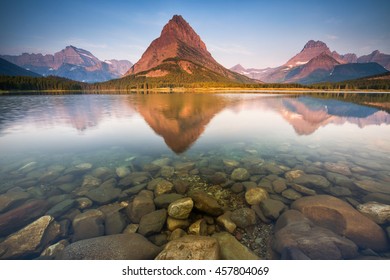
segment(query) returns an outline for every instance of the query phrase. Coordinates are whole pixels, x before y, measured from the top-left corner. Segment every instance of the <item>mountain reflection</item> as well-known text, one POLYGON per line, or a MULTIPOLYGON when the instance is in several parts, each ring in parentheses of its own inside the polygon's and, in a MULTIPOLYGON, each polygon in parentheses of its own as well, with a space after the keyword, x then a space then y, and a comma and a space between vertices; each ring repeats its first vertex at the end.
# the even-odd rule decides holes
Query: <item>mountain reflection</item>
MULTIPOLYGON (((283 120, 293 127, 296 135, 310 135, 315 133, 319 128, 331 125, 354 124, 361 128, 370 125, 390 124, 390 114, 382 110, 370 107, 333 99, 322 99, 305 96, 254 94, 200 94, 183 93, 179 94, 89 95, 71 96, 8 96, 0 98, 0 138, 32 126, 37 128, 37 134, 43 129, 59 128, 61 133, 69 133, 62 129, 72 127, 82 134, 88 134, 93 130, 100 130, 103 136, 107 134, 105 130, 107 126, 101 125, 109 123, 112 137, 119 137, 119 131, 126 131, 137 134, 141 128, 149 126, 156 134, 163 138, 167 146, 175 153, 182 153, 190 148, 199 138, 203 134, 207 134, 207 128, 212 120, 217 115, 221 117, 218 121, 227 122, 231 130, 226 132, 225 137, 230 137, 235 134, 247 137, 248 132, 241 129, 244 121, 243 113, 250 112, 253 117, 245 126, 262 131, 262 125, 266 123, 272 123, 274 117, 283 120), (136 127, 130 125, 137 116, 141 116, 145 122, 136 127), (234 112, 227 119, 223 112, 234 112)), ((129 139, 133 144, 142 145, 142 140, 129 139)))

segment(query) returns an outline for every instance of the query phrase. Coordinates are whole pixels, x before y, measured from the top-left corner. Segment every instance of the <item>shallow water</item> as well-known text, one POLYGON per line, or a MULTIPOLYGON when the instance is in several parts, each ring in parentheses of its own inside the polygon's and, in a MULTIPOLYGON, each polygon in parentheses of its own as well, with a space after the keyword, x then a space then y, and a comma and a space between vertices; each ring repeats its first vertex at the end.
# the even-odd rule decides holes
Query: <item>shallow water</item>
MULTIPOLYGON (((375 193, 384 204, 390 192, 390 114, 384 110, 334 99, 321 99, 309 96, 279 95, 249 93, 116 95, 68 95, 0 96, 0 195, 13 191, 29 193, 29 197, 4 207, 0 212, 0 216, 20 206, 31 199, 51 200, 50 208, 61 200, 60 195, 67 199, 82 198, 89 189, 83 189, 86 176, 93 176, 103 181, 113 177, 118 185, 121 178, 117 169, 121 167, 132 172, 148 172, 147 177, 139 183, 144 183, 161 176, 161 171, 154 161, 160 159, 168 166, 175 167, 171 177, 192 176, 210 186, 216 185, 209 176, 221 171, 228 180, 234 167, 245 167, 252 176, 247 179, 266 189, 272 196, 288 205, 296 198, 274 191, 272 182, 280 178, 285 180, 288 171, 301 170, 308 174, 316 174, 325 177, 331 184, 325 188, 310 186, 318 194, 327 194, 338 197, 354 206, 369 201, 368 195, 375 193), (178 166, 184 162, 194 164, 187 170, 178 166), (106 174, 99 178, 99 170, 106 174)), ((120 194, 108 202, 132 200, 130 196, 122 186, 120 194)), ((80 206, 75 207, 58 215, 57 220, 69 219, 69 213, 80 206)), ((1 233, 4 238, 19 227, 1 233)), ((94 202, 89 208, 99 208, 102 203, 94 202)), ((224 182, 223 188, 229 188, 233 182, 224 182)), ((296 192, 300 196, 307 196, 302 190, 296 192)), ((381 224, 384 231, 388 224, 381 224)))

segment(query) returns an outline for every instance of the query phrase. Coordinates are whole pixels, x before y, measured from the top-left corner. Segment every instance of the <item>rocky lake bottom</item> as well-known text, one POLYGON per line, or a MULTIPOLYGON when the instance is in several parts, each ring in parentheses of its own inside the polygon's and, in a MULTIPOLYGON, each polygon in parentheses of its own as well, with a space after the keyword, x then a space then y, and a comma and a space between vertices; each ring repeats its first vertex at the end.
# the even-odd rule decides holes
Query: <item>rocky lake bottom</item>
MULTIPOLYGON (((158 127, 153 124, 153 116, 143 115, 155 132, 163 137, 168 147, 161 148, 149 144, 133 146, 107 143, 98 147, 92 144, 89 148, 56 150, 33 149, 29 147, 8 153, 6 148, 0 160, 0 259, 155 259, 159 260, 180 259, 365 259, 390 259, 390 148, 386 142, 388 129, 372 138, 359 137, 354 141, 344 141, 354 136, 333 137, 331 141, 319 139, 318 134, 301 138, 295 135, 270 138, 265 132, 252 131, 253 137, 236 138, 244 131, 236 131, 236 126, 231 124, 232 137, 225 137, 224 141, 209 141, 205 144, 188 143, 187 136, 195 133, 193 116, 200 116, 202 112, 181 115, 191 117, 190 130, 171 135, 166 134, 164 130, 173 118, 164 119, 158 114, 158 127)), ((0 139, 16 132, 9 128, 3 129, 0 139)), ((67 132, 57 135, 56 139, 46 139, 47 143, 60 140, 67 132)), ((200 138, 198 142, 207 141, 207 128, 200 138)), ((24 147, 14 140, 8 147, 24 147)), ((37 130, 42 133, 41 122, 37 130)))
POLYGON ((389 258, 390 254, 388 245, 390 216, 389 157, 378 153, 372 161, 372 153, 364 152, 352 155, 325 147, 292 146, 288 142, 276 147, 253 143, 236 143, 201 153, 194 151, 183 156, 161 155, 155 157, 130 153, 118 146, 93 154, 57 155, 54 160, 40 155, 1 165, 0 226, 1 232, 0 254, 3 259, 25 258, 94 259, 254 259, 326 259, 389 258), (324 161, 313 160, 315 154, 324 161))

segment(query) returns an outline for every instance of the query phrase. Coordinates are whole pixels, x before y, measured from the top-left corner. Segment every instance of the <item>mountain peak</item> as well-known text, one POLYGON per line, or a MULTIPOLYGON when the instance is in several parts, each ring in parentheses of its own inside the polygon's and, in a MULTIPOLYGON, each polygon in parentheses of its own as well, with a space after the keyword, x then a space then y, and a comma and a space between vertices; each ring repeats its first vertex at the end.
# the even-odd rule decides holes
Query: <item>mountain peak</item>
POLYGON ((305 45, 302 51, 306 49, 315 48, 321 48, 328 49, 328 47, 324 42, 317 40, 319 41, 309 40, 305 45))

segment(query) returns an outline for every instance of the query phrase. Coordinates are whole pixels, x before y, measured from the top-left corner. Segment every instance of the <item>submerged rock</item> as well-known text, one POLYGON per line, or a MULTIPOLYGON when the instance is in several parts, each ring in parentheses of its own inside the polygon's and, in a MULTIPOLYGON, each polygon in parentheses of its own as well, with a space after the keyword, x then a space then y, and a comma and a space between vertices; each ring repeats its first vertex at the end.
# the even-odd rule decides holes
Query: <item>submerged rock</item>
POLYGON ((221 259, 224 260, 259 260, 260 258, 243 245, 234 237, 230 234, 226 232, 217 233, 212 235, 212 237, 216 238, 219 244, 220 250, 221 259))
POLYGON ((390 187, 387 185, 383 183, 372 180, 361 180, 355 182, 356 186, 366 191, 375 193, 379 193, 390 194, 390 187))
POLYGON ((134 223, 139 223, 142 217, 147 214, 152 212, 155 211, 155 205, 152 198, 144 193, 140 193, 140 194, 136 196, 132 202, 127 206, 126 213, 130 220, 134 223))
POLYGON ((54 240, 60 235, 60 228, 59 224, 54 221, 53 217, 47 215, 42 217, 15 233, 6 238, 0 245, 0 252, 3 252, 0 258, 3 259, 10 259, 26 257, 40 253, 43 248, 49 244, 54 240))
POLYGON ((289 182, 304 186, 309 188, 312 187, 322 189, 326 189, 330 186, 330 182, 324 177, 320 175, 311 174, 307 174, 301 170, 294 170, 286 173, 286 178, 289 182))
POLYGON ((170 194, 165 194, 158 196, 154 199, 154 202, 157 208, 168 208, 168 207, 171 203, 184 197, 183 195, 175 193, 168 193, 170 194))
POLYGON ((104 223, 105 233, 106 235, 117 234, 121 233, 126 226, 126 220, 124 216, 120 211, 124 208, 124 206, 118 203, 117 203, 109 205, 105 205, 99 208, 99 209, 104 215, 104 223))
POLYGON ((235 230, 237 226, 236 225, 231 219, 231 211, 226 211, 223 215, 219 216, 216 221, 218 222, 216 223, 220 225, 230 233, 233 233, 235 230))
POLYGON ((147 214, 142 217, 140 221, 139 226, 138 233, 142 234, 142 235, 146 236, 150 235, 154 233, 160 233, 160 232, 164 225, 166 221, 167 217, 167 212, 165 209, 161 209, 147 214))
POLYGON ((98 187, 89 191, 85 195, 93 201, 99 204, 106 204, 118 198, 121 193, 121 189, 117 188, 116 187, 116 180, 114 179, 109 179, 102 184, 98 187))
POLYGON ((316 224, 322 227, 327 228, 338 234, 348 238, 362 248, 369 248, 378 251, 384 251, 388 249, 388 242, 383 229, 370 219, 360 213, 349 204, 337 198, 327 195, 319 195, 315 196, 308 196, 295 201, 290 207, 299 211, 316 224))
POLYGON ((233 211, 230 217, 233 222, 239 227, 243 229, 244 229, 252 225, 256 224, 256 215, 255 211, 249 208, 243 208, 233 211))
POLYGON ((286 257, 296 259, 315 259, 319 260, 336 259, 349 259, 357 256, 357 246, 350 240, 340 236, 328 229, 314 225, 311 221, 304 217, 303 214, 295 210, 288 210, 281 215, 276 224, 274 229, 275 235, 272 245, 274 249, 285 258, 286 257))
POLYGON ((62 201, 54 206, 46 212, 46 215, 49 215, 55 218, 59 217, 67 212, 73 208, 77 205, 77 202, 73 199, 66 199, 62 201))
POLYGON ((194 203, 194 207, 199 210, 213 216, 218 216, 222 214, 223 213, 223 209, 213 197, 202 191, 197 191, 190 193, 190 197, 193 199, 194 203))
POLYGON ((188 197, 184 198, 182 198, 171 203, 168 208, 168 215, 173 218, 178 219, 187 219, 189 216, 191 212, 194 205, 192 198, 188 197))
POLYGON ((87 239, 95 237, 104 235, 104 213, 96 209, 92 209, 77 215, 73 220, 72 225, 74 233, 73 238, 73 242, 84 239, 87 239))
POLYGON ((154 259, 158 260, 216 260, 220 259, 220 248, 217 239, 212 237, 204 236, 192 235, 189 235, 173 240, 168 243, 165 247, 163 251, 154 259))
POLYGON ((208 232, 207 225, 205 219, 199 219, 190 225, 188 229, 188 234, 197 235, 206 236, 208 232))
POLYGON ((368 202, 364 204, 362 204, 357 206, 357 210, 364 215, 368 217, 378 224, 384 224, 388 222, 390 222, 390 205, 383 204, 376 202, 368 202))
POLYGON ((259 204, 262 201, 268 198, 269 196, 267 191, 263 188, 259 188, 255 187, 257 188, 251 188, 245 192, 245 199, 248 204, 251 205, 259 204))
POLYGON ((146 239, 146 238, 139 234, 132 233, 130 234, 119 234, 99 237, 82 240, 71 244, 62 251, 57 258, 63 260, 147 260, 154 259, 161 250, 161 249, 146 239))
POLYGON ((244 168, 238 168, 234 169, 231 175, 231 179, 235 181, 245 181, 249 179, 250 175, 248 171, 244 168))
POLYGON ((264 216, 268 218, 273 220, 277 220, 279 216, 287 207, 285 204, 280 201, 271 199, 265 199, 260 203, 260 207, 264 216))
POLYGON ((27 200, 31 196, 29 193, 21 191, 15 192, 8 191, 7 193, 0 195, 0 213, 4 212, 9 209, 20 203, 21 203, 27 200))

